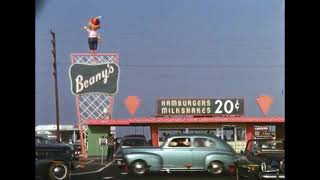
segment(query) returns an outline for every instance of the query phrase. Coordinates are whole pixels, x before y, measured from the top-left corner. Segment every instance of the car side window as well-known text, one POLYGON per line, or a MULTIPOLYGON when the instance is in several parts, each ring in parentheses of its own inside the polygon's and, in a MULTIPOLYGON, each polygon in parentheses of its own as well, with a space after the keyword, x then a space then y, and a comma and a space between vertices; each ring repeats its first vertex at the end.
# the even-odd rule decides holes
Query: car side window
POLYGON ((190 138, 174 138, 174 139, 170 141, 169 146, 170 147, 189 147, 191 146, 191 142, 190 138))
POLYGON ((210 139, 206 138, 195 138, 194 141, 194 147, 215 147, 216 143, 210 139))
POLYGON ((45 151, 36 151, 36 158, 41 159, 46 158, 47 155, 45 151))

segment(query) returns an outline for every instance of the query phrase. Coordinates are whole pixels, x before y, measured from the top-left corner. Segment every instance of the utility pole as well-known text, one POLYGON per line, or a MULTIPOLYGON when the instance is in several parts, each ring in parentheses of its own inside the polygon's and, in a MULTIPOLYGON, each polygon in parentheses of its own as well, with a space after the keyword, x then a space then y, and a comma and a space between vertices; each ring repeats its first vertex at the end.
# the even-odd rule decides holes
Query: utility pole
POLYGON ((50 32, 52 36, 52 40, 51 40, 53 47, 52 53, 53 55, 53 73, 54 79, 55 91, 55 95, 56 113, 56 124, 57 128, 56 133, 57 133, 56 135, 59 142, 60 142, 61 135, 60 134, 60 130, 59 125, 60 127, 59 116, 59 106, 58 91, 57 74, 56 56, 56 49, 55 34, 51 29, 50 32))

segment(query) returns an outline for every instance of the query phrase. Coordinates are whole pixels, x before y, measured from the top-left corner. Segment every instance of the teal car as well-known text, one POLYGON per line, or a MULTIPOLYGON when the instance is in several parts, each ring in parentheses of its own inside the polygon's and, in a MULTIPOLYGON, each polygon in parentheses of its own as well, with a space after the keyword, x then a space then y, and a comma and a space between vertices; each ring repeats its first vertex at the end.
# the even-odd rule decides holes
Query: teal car
POLYGON ((139 175, 143 175, 149 172, 155 172, 164 171, 168 173, 175 171, 203 171, 208 172, 214 175, 230 174, 235 175, 235 166, 236 154, 233 148, 228 144, 216 136, 188 134, 184 134, 182 135, 176 135, 167 137, 164 143, 159 147, 142 147, 120 148, 117 151, 114 156, 117 166, 131 174, 139 175))

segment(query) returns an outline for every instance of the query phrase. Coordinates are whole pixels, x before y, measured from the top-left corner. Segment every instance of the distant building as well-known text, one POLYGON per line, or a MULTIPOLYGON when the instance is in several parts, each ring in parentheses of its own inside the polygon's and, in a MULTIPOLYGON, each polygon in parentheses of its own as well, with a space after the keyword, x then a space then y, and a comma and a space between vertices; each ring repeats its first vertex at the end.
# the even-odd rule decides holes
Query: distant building
MULTIPOLYGON (((80 139, 79 133, 79 129, 78 125, 60 125, 59 128, 61 134, 61 138, 60 141, 62 142, 69 143, 70 141, 75 142, 79 140, 77 139, 80 139)), ((57 139, 56 134, 56 130, 57 126, 55 125, 38 125, 35 127, 35 131, 37 135, 45 136, 46 137, 50 139, 57 139)))

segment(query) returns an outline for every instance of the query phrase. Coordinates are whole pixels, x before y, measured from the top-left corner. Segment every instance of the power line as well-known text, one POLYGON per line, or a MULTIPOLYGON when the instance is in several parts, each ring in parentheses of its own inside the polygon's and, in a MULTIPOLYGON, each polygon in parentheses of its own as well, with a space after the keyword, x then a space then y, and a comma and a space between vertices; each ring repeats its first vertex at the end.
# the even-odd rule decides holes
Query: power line
POLYGON ((215 68, 284 68, 284 66, 278 65, 131 65, 127 64, 127 65, 122 64, 118 65, 121 67, 125 67, 142 68, 208 68, 206 69, 215 68))
MULTIPOLYGON (((262 68, 284 68, 284 66, 282 65, 167 65, 159 65, 141 64, 140 65, 134 64, 119 64, 120 68, 161 68, 171 68, 198 69, 212 69, 217 68, 215 69, 222 68, 257 68, 255 69, 262 68)), ((67 65, 71 65, 71 63, 63 62, 59 62, 57 63, 61 65, 65 64, 67 65)), ((44 66, 48 64, 40 64, 40 66, 44 66)))

